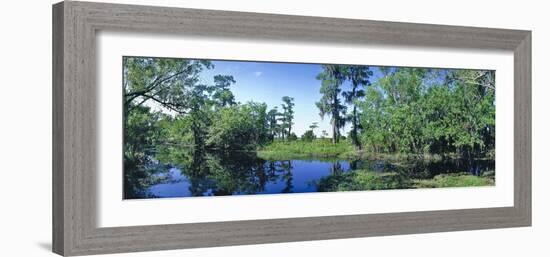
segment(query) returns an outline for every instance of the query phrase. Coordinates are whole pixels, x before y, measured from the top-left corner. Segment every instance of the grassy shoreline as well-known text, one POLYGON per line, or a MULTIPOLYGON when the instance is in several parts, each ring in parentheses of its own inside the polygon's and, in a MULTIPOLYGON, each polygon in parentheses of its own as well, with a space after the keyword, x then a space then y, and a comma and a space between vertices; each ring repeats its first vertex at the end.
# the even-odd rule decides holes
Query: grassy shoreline
POLYGON ((329 139, 316 139, 312 141, 295 140, 297 141, 276 141, 264 146, 259 147, 256 151, 257 155, 261 158, 268 160, 311 158, 335 158, 349 160, 356 160, 360 159, 367 160, 383 160, 392 161, 415 160, 437 161, 448 158, 454 159, 459 157, 454 154, 419 154, 397 153, 377 153, 356 149, 349 141, 343 140, 334 145, 329 139))
POLYGON ((357 170, 352 173, 344 173, 338 176, 332 176, 321 179, 317 185, 325 192, 350 191, 380 190, 397 189, 410 189, 433 188, 468 187, 491 186, 495 185, 494 177, 488 176, 476 176, 465 173, 447 174, 440 174, 431 179, 410 179, 395 173, 381 173, 365 170, 357 170))
MULTIPOLYGON (((484 186, 495 186, 494 172, 490 171, 481 176, 476 176, 464 171, 458 171, 446 174, 440 174, 430 179, 414 179, 401 176, 397 173, 389 172, 382 173, 361 169, 351 173, 346 173, 336 176, 331 176, 318 182, 323 191, 351 191, 397 189, 429 188, 467 187, 484 186)), ((396 165, 405 165, 409 162, 413 161, 437 162, 446 159, 456 159, 461 157, 453 154, 440 155, 434 154, 406 154, 398 153, 394 154, 376 153, 358 150, 349 142, 344 140, 334 145, 329 139, 317 139, 310 142, 301 140, 291 141, 276 141, 268 145, 259 148, 256 152, 257 156, 263 159, 270 160, 316 159, 364 160, 384 160, 396 165)))
POLYGON ((318 139, 310 142, 301 140, 291 141, 275 141, 268 145, 260 147, 257 151, 258 156, 264 159, 272 160, 277 159, 315 158, 340 158, 349 159, 344 157, 345 155, 352 154, 354 150, 353 146, 346 142, 341 142, 337 144, 333 144, 327 139, 318 139))

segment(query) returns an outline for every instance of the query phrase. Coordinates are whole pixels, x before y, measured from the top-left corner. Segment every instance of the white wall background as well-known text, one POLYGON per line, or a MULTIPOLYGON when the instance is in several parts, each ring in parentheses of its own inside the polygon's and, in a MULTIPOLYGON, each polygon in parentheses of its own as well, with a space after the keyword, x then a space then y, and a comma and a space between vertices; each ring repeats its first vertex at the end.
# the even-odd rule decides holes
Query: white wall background
MULTIPOLYGON (((481 1, 471 0, 449 1, 427 0, 357 1, 349 0, 329 1, 301 0, 254 1, 236 0, 229 1, 219 0, 156 0, 157 5, 173 5, 197 8, 336 17, 507 28, 528 29, 533 31, 533 227, 523 228, 397 236, 229 247, 122 254, 116 256, 237 256, 241 257, 274 256, 340 256, 345 255, 406 256, 549 256, 548 241, 550 237, 550 185, 550 166, 545 160, 550 131, 549 100, 550 85, 547 81, 548 58, 550 58, 550 28, 547 24, 549 6, 543 1, 502 1, 493 0, 481 1)), ((0 180, 0 194, 3 199, 0 211, 0 256, 55 256, 50 252, 51 242, 51 4, 56 1, 6 1, 0 10, 0 180)), ((127 0, 123 2, 141 3, 154 2, 145 0, 127 0)))

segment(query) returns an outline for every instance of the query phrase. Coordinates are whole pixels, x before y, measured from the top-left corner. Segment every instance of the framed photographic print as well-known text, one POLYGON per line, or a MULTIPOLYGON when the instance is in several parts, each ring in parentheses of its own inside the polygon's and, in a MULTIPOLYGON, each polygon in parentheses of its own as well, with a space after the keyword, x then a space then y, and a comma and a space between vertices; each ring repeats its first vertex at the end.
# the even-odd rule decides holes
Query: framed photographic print
POLYGON ((63 256, 328 239, 526 226, 531 226, 531 31, 310 17, 67 1, 53 5, 53 251, 63 256))

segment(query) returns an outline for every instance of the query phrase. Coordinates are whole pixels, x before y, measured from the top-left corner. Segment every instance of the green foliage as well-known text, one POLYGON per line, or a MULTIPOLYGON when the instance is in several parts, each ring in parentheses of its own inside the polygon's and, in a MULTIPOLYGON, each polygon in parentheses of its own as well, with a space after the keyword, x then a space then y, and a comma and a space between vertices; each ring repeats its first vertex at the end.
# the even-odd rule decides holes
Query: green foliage
POLYGON ((183 117, 179 116, 175 117, 169 116, 163 116, 157 123, 158 129, 163 131, 164 135, 161 141, 161 144, 172 144, 177 143, 178 145, 193 146, 194 144, 194 137, 192 129, 191 130, 193 121, 191 116, 185 116, 183 117))
POLYGON ((362 132, 361 139, 373 152, 394 152, 423 154, 430 153, 444 153, 457 152, 470 158, 480 157, 489 150, 494 148, 494 88, 485 84, 494 74, 479 71, 457 70, 443 72, 427 69, 401 68, 397 69, 386 69, 386 75, 366 90, 365 100, 360 104, 362 132), (473 77, 477 78, 476 83, 472 82, 473 77))
POLYGON ((151 148, 149 147, 157 142, 161 136, 161 130, 159 130, 156 122, 159 118, 159 115, 150 112, 150 108, 146 107, 136 107, 133 112, 132 111, 126 119, 125 127, 126 125, 125 142, 127 152, 137 158, 141 158, 140 155, 147 155, 151 153, 151 148))
POLYGON ((192 60, 161 58, 124 57, 123 61, 124 85, 124 100, 125 114, 137 107, 149 102, 154 102, 165 110, 178 113, 185 113, 189 106, 188 98, 193 87, 199 83, 199 74, 205 69, 209 69, 213 67, 210 61, 204 60, 192 60))
MULTIPOLYGON (((282 97, 283 104, 281 106, 283 109, 283 113, 280 114, 281 118, 280 119, 282 122, 281 126, 282 130, 287 132, 282 133, 287 135, 285 136, 290 140, 292 126, 294 123, 293 124, 294 114, 294 110, 293 108, 295 104, 294 103, 294 98, 287 96, 283 96, 285 97, 282 97)), ((296 135, 294 135, 294 140, 296 137, 296 135)), ((283 137, 284 139, 284 134, 283 137)))
POLYGON ((151 157, 156 153, 156 149, 152 146, 158 143, 163 137, 163 131, 159 129, 155 121, 159 120, 159 115, 151 113, 149 107, 135 107, 125 120, 124 147, 124 152, 125 180, 129 183, 125 183, 125 194, 133 194, 149 184, 152 183, 150 174, 155 173, 156 169, 150 165, 151 157))
POLYGON ((215 75, 214 78, 214 85, 212 98, 217 106, 224 107, 231 105, 235 105, 234 94, 230 91, 229 87, 236 82, 232 76, 224 75, 215 75))
POLYGON ((211 125, 208 132, 208 138, 206 144, 214 148, 241 150, 251 150, 255 149, 256 145, 267 141, 269 135, 266 126, 266 104, 262 104, 251 102, 246 104, 221 108, 216 116, 216 122, 211 125))
POLYGON ((365 92, 363 88, 371 85, 369 79, 373 74, 373 73, 368 66, 358 65, 348 66, 348 70, 347 74, 348 78, 351 82, 351 90, 342 93, 346 103, 353 106, 352 111, 347 117, 348 121, 350 121, 352 125, 352 128, 349 134, 353 144, 358 148, 361 149, 361 143, 359 139, 359 134, 361 129, 361 125, 359 119, 360 114, 357 106, 362 98, 365 96, 365 92))
POLYGON ((309 142, 313 141, 316 137, 314 133, 313 134, 313 130, 307 130, 301 137, 302 140, 305 141, 309 142))
POLYGON ((311 130, 312 131, 317 128, 319 127, 318 124, 318 122, 313 122, 309 127, 311 130))
MULTIPOLYGON (((160 168, 158 163, 177 163, 195 173, 197 194, 213 180, 221 181, 218 193, 255 191, 256 183, 240 188, 244 182, 230 180, 228 166, 205 154, 206 150, 257 151, 261 158, 274 160, 304 158, 363 158, 371 154, 419 156, 457 156, 469 159, 482 158, 494 158, 495 138, 495 90, 494 71, 462 70, 436 70, 421 68, 380 68, 384 76, 371 83, 372 71, 368 66, 324 65, 317 79, 321 81, 319 101, 315 103, 321 118, 329 117, 332 131, 332 141, 327 138, 329 134, 323 129, 321 138, 316 138, 314 131, 320 126, 314 122, 299 140, 293 130, 295 99, 290 96, 282 96, 281 111, 276 107, 268 110, 266 103, 237 103, 230 87, 237 82, 232 75, 214 75, 212 85, 199 81, 200 74, 213 66, 210 61, 160 58, 125 57, 123 61, 124 111, 124 156, 126 192, 137 192, 152 182, 160 168), (347 122, 351 124, 347 139, 341 132, 347 122), (200 165, 208 162, 208 168, 200 165)), ((432 187, 493 184, 495 179, 465 175, 453 176, 441 175, 429 180, 406 181, 393 174, 378 174, 366 171, 350 174, 338 172, 339 168, 335 163, 335 174, 319 185, 327 191, 395 188, 399 184, 408 187, 432 187)), ((238 178, 247 178, 246 173, 238 178)))
POLYGON ((298 138, 296 134, 292 132, 288 137, 288 139, 287 137, 288 141, 294 141, 298 139, 298 138))
MULTIPOLYGON (((349 137, 353 145, 359 148, 364 144, 371 151, 385 153, 414 153, 419 154, 455 152, 468 157, 482 157, 483 153, 494 153, 495 115, 494 71, 456 70, 445 71, 417 68, 380 68, 384 74, 372 87, 369 79, 373 73, 368 66, 323 65, 323 70, 317 77, 321 82, 320 91, 323 97, 316 103, 322 117, 331 117, 333 143, 346 138, 339 132, 347 121, 352 122, 349 137), (341 87, 345 81, 350 81, 350 90, 342 92, 341 87), (352 107, 352 112, 346 117, 346 104, 352 107)), ((292 132, 294 113, 294 98, 286 96, 282 98, 282 113, 276 107, 266 112, 264 104, 237 104, 229 87, 237 82, 231 75, 215 75, 213 85, 201 85, 198 78, 201 71, 214 67, 210 62, 179 59, 124 57, 125 124, 128 135, 138 132, 133 126, 128 126, 128 118, 137 113, 143 114, 142 106, 155 106, 157 110, 145 109, 154 117, 149 122, 154 123, 166 138, 160 141, 164 143, 189 144, 202 147, 207 146, 236 149, 251 149, 254 145, 263 144, 278 138, 292 140, 297 138, 292 132)), ((306 141, 314 138, 313 130, 319 126, 315 123, 310 126, 313 135, 304 135, 306 141)), ((151 147, 152 142, 142 143, 145 147, 151 147)), ((321 135, 325 138, 328 134, 324 130, 321 135)))
POLYGON ((347 108, 341 101, 339 97, 341 90, 341 86, 347 75, 347 65, 322 65, 323 71, 316 78, 321 81, 320 93, 323 95, 316 105, 320 112, 321 119, 328 115, 331 119, 330 123, 332 127, 333 137, 332 141, 334 144, 338 143, 341 128, 345 126, 345 113, 347 108))

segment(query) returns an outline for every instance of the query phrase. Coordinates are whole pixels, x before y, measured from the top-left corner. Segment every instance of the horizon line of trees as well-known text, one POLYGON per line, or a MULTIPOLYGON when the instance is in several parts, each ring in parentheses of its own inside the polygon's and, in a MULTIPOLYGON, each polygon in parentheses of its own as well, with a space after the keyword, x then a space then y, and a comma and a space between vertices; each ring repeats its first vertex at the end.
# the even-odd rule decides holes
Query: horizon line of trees
POLYGON ((206 69, 212 69, 213 65, 210 61, 177 59, 125 57, 124 62, 124 124, 128 149, 138 149, 142 145, 150 145, 154 143, 176 143, 204 147, 227 149, 247 149, 277 139, 296 139, 296 135, 292 132, 294 121, 294 97, 282 96, 281 111, 276 106, 268 111, 265 103, 252 102, 237 103, 230 87, 237 82, 232 75, 214 75, 212 86, 199 81, 199 74, 206 69))
MULTIPOLYGON (((479 156, 494 150, 495 126, 494 122, 495 104, 494 71, 464 70, 445 70, 421 68, 380 68, 382 75, 375 83, 370 82, 374 73, 369 66, 355 65, 322 65, 322 70, 318 75, 321 97, 316 104, 321 118, 330 118, 333 144, 347 138, 358 150, 393 153, 444 153, 453 152, 469 156, 479 156), (346 138, 341 131, 347 123, 351 128, 346 138)), ((295 98, 288 96, 282 97, 280 106, 268 110, 265 103, 251 102, 237 103, 230 87, 236 83, 232 75, 214 75, 212 84, 202 82, 199 78, 200 73, 214 67, 210 61, 179 59, 125 57, 124 62, 124 100, 125 158, 130 163, 146 163, 148 156, 153 156, 157 146, 168 147, 191 146, 195 148, 254 150, 257 146, 277 140, 295 140, 299 137, 293 132, 295 98)), ((300 137, 309 142, 317 137, 314 132, 319 126, 315 123, 300 137)), ((328 132, 322 130, 322 138, 328 136, 328 132)))
MULTIPOLYGON (((371 82, 373 75, 372 67, 356 65, 322 65, 322 70, 318 75, 321 97, 315 104, 322 119, 329 117, 332 131, 331 142, 336 144, 343 139, 360 150, 383 153, 412 153, 416 154, 437 153, 455 153, 470 160, 474 158, 494 157, 495 139, 495 72, 480 70, 448 70, 421 68, 380 68, 380 76, 375 82, 371 82), (342 130, 348 123, 351 129, 347 135, 343 135, 342 130)), ((181 59, 124 57, 123 62, 123 85, 124 89, 123 108, 125 185, 138 187, 146 182, 160 155, 173 160, 185 158, 181 147, 189 147, 195 152, 203 153, 207 149, 236 150, 255 150, 259 146, 278 140, 290 141, 299 139, 295 131, 295 99, 290 96, 281 97, 281 105, 268 110, 266 103, 250 102, 244 103, 236 102, 231 87, 237 82, 232 75, 215 75, 211 83, 202 82, 199 74, 214 67, 210 61, 181 59)), ((320 126, 314 122, 300 137, 303 141, 311 141, 317 138, 314 132, 320 126)), ((322 129, 321 138, 327 138, 330 134, 322 129)))
POLYGON ((478 157, 494 154, 495 126, 495 71, 475 70, 447 70, 423 68, 396 68, 384 67, 380 68, 382 75, 373 85, 370 81, 373 73, 368 66, 342 65, 322 65, 323 70, 317 77, 321 82, 320 92, 323 96, 316 104, 322 117, 330 117, 332 128, 332 142, 336 144, 341 136, 340 130, 347 124, 351 124, 351 129, 348 135, 351 142, 357 149, 362 149, 364 145, 370 151, 392 153, 396 152, 421 154, 426 153, 456 153, 467 158, 478 157), (349 91, 342 91, 342 85, 346 82, 350 83, 349 91), (351 112, 347 113, 347 108, 351 106, 351 112))

